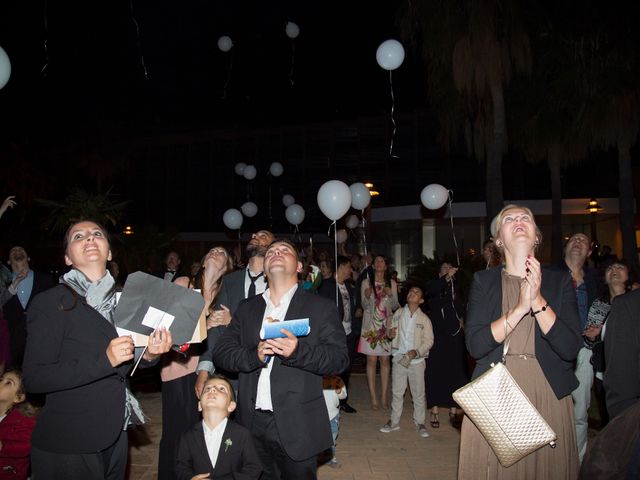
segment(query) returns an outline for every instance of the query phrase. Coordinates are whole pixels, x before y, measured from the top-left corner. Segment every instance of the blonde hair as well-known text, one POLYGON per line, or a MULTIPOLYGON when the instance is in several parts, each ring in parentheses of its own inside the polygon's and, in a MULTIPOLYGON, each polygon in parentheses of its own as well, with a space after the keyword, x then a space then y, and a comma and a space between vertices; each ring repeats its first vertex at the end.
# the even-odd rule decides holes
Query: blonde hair
POLYGON ((543 238, 542 233, 535 222, 535 218, 530 208, 521 205, 513 204, 509 204, 504 207, 494 218, 492 223, 495 222, 495 237, 494 244, 501 254, 504 250, 504 244, 501 240, 500 236, 500 232, 505 214, 508 210, 516 209, 523 210, 528 215, 529 215, 535 226, 536 239, 534 245, 534 251, 536 251, 542 242, 543 238))

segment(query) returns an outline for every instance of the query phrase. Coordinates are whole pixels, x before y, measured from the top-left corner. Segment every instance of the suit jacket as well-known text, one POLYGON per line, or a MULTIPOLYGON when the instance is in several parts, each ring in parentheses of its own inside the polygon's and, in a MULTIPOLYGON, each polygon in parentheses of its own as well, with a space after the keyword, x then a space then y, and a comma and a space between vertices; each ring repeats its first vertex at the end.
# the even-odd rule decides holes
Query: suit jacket
POLYGON ((197 474, 210 473, 210 477, 215 479, 244 480, 258 479, 262 472, 262 465, 254 445, 251 433, 245 428, 228 419, 221 442, 215 467, 211 463, 205 440, 202 422, 199 422, 182 435, 177 452, 175 472, 178 480, 189 480, 197 474), (226 439, 230 439, 230 445, 225 445, 226 439))
MULTIPOLYGON (((295 461, 307 459, 330 447, 333 443, 326 406, 322 392, 322 375, 342 373, 349 363, 345 334, 334 303, 312 293, 306 292, 299 286, 291 300, 285 319, 309 318, 310 334, 305 337, 300 337, 297 348, 289 358, 274 357, 270 378, 273 414, 283 447, 289 457, 295 461)), ((214 363, 226 370, 239 372, 238 422, 249 429, 254 417, 258 381, 261 370, 265 365, 258 360, 257 347, 266 304, 261 294, 241 302, 229 326, 218 341, 213 353, 214 363)))
POLYGON ((614 417, 633 404, 640 400, 640 290, 635 290, 615 298, 606 323, 606 334, 604 340, 606 370, 603 379, 606 395, 606 402, 610 415, 614 417))
MULTIPOLYGON (((331 301, 335 304, 336 302, 336 295, 337 283, 334 277, 328 279, 324 279, 317 290, 317 293, 321 296, 331 301)), ((355 312, 356 304, 356 299, 355 288, 347 283, 345 283, 350 298, 351 314, 350 320, 352 321, 355 312)), ((342 323, 344 316, 344 307, 340 293, 338 291, 338 304, 337 304, 339 319, 342 323)))
MULTIPOLYGON (((578 381, 574 374, 573 363, 582 344, 575 292, 572 285, 570 273, 543 268, 542 277, 541 293, 557 316, 555 323, 545 336, 536 322, 535 327, 535 354, 544 374, 558 399, 570 394, 578 385, 578 381)), ((490 368, 490 364, 500 362, 504 344, 496 342, 492 334, 490 324, 502 315, 502 265, 493 268, 476 272, 472 284, 465 327, 466 331, 465 337, 468 351, 477 361, 473 375, 474 379, 490 368)))
POLYGON ((47 394, 45 406, 41 411, 32 438, 32 444, 39 449, 55 453, 91 453, 107 448, 116 441, 124 425, 126 376, 132 362, 113 368, 105 352, 110 341, 118 336, 115 327, 85 302, 83 298, 73 294, 70 289, 61 284, 38 295, 31 304, 27 316, 28 340, 23 368, 25 385, 28 392, 47 394))
POLYGON ((18 410, 14 409, 0 422, 0 442, 2 442, 2 448, 0 451, 0 480, 11 479, 27 479, 29 471, 29 459, 31 434, 36 422, 35 417, 28 417, 24 415, 18 410))
POLYGON ((12 365, 21 365, 24 357, 27 331, 26 326, 26 313, 32 301, 37 294, 50 288, 55 284, 50 274, 34 271, 33 284, 32 292, 27 304, 27 308, 22 307, 17 295, 11 296, 3 307, 3 313, 6 320, 9 331, 9 337, 12 365))

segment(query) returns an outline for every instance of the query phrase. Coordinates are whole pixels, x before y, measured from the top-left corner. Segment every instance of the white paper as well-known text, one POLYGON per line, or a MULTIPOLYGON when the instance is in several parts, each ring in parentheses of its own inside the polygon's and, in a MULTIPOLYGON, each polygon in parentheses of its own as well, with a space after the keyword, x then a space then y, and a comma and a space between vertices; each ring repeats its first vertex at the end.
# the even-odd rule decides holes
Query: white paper
POLYGON ((142 322, 142 324, 152 329, 157 330, 163 327, 165 327, 168 331, 175 318, 174 316, 168 313, 150 306, 142 322))

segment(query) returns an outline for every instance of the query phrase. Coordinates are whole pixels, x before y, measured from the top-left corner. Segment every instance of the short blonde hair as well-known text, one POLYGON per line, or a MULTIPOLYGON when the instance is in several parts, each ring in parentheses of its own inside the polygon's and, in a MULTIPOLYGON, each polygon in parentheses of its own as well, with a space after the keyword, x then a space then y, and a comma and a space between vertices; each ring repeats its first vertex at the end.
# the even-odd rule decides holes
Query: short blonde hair
POLYGON ((535 218, 530 208, 516 204, 508 204, 494 217, 495 227, 495 240, 494 244, 499 251, 503 253, 504 247, 503 242, 497 242, 500 238, 500 231, 505 213, 510 210, 515 209, 523 210, 532 220, 535 226, 536 239, 534 246, 534 252, 539 247, 543 239, 542 233, 535 222, 535 218))

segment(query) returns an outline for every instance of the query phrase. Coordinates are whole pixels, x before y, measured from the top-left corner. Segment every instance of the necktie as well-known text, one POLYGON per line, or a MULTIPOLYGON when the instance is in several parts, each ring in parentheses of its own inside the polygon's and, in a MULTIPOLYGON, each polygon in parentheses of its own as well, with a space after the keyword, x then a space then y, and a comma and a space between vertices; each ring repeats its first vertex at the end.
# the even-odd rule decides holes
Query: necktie
POLYGON ((247 298, 249 298, 256 295, 256 288, 255 283, 257 279, 263 275, 263 273, 262 272, 255 276, 254 278, 249 271, 247 271, 248 274, 251 282, 250 286, 249 286, 247 298))

